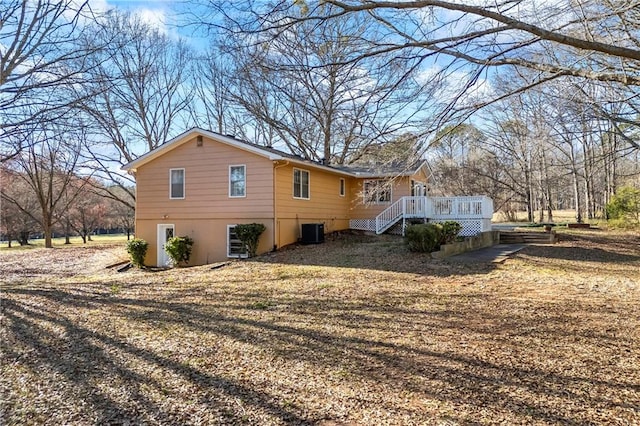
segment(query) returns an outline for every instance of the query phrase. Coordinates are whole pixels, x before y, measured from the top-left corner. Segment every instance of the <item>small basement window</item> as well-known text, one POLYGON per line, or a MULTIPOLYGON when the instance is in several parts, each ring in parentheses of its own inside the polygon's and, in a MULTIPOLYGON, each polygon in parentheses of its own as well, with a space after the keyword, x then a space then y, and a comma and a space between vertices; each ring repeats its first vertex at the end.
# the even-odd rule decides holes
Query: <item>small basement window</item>
POLYGON ((238 238, 235 232, 235 225, 227 225, 227 257, 232 258, 247 258, 248 254, 246 249, 243 243, 238 238))

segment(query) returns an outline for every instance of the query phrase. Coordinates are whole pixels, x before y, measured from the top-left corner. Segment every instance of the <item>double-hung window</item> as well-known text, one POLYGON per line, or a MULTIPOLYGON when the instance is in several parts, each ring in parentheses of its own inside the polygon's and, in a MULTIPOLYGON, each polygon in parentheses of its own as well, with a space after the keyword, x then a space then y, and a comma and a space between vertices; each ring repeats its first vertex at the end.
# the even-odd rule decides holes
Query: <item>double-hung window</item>
POLYGON ((391 202, 391 183, 389 180, 377 179, 371 180, 365 180, 363 186, 363 191, 364 199, 365 203, 369 203, 378 204, 387 203, 391 202))
POLYGON ((170 169, 170 199, 185 199, 185 171, 184 167, 179 169, 170 169))
POLYGON ((229 168, 229 197, 246 197, 246 165, 230 165, 229 168))
POLYGON ((301 199, 310 199, 309 184, 309 171, 293 168, 293 197, 301 199))

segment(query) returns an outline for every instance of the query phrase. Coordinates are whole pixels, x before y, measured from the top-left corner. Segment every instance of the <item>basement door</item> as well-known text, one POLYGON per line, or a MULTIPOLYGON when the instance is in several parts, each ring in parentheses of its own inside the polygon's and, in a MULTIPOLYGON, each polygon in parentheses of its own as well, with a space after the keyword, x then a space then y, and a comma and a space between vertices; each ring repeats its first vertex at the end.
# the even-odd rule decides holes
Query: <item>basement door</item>
POLYGON ((167 241, 174 236, 174 224, 158 224, 157 229, 157 266, 160 267, 170 266, 170 259, 167 253, 164 248, 167 241))

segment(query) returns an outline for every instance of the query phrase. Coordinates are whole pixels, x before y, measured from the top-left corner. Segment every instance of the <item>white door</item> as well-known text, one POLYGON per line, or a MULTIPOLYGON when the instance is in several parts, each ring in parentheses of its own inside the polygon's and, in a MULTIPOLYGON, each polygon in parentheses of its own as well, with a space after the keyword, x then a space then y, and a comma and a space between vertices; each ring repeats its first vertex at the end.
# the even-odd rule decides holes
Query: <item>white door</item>
POLYGON ((426 194, 426 186, 423 182, 414 181, 411 192, 413 197, 423 197, 421 198, 413 198, 413 210, 411 213, 417 217, 426 217, 426 198, 424 198, 426 194))
POLYGON ((170 266, 170 259, 167 253, 164 248, 165 244, 168 240, 174 236, 174 224, 158 224, 157 235, 157 266, 159 267, 170 266))

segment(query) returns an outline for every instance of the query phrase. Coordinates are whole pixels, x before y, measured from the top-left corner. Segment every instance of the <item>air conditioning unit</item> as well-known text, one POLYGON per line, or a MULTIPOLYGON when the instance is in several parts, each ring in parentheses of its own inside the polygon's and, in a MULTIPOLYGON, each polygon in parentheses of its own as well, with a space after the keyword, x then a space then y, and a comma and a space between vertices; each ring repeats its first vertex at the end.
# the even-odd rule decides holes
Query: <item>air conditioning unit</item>
POLYGON ((302 224, 302 237, 301 242, 304 244, 318 244, 324 242, 324 223, 310 223, 308 224, 302 224))

